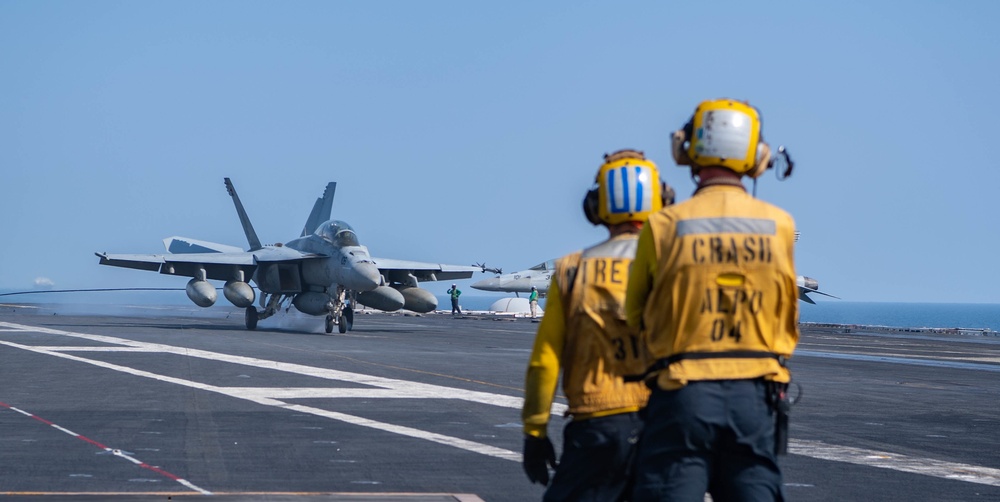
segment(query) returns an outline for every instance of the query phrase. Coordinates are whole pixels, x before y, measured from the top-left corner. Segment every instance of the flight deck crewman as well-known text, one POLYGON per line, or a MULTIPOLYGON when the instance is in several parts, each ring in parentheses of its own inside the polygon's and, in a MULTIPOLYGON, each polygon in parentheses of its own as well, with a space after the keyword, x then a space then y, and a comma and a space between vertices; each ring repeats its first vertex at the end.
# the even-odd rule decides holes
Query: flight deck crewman
POLYGON ((641 382, 625 383, 622 376, 641 372, 648 365, 639 343, 639 331, 626 325, 624 303, 626 280, 635 250, 637 234, 648 215, 673 201, 673 190, 660 181, 657 167, 638 151, 624 150, 607 155, 596 176, 596 186, 587 193, 582 207, 589 222, 607 227, 609 239, 559 259, 552 277, 546 308, 540 323, 527 370, 525 400, 522 414, 525 435, 523 465, 530 481, 549 484, 549 466, 555 467, 554 477, 544 496, 544 501, 614 501, 628 495, 631 463, 642 424, 637 412, 646 402, 650 391, 641 382), (560 370, 571 422, 565 426, 562 457, 556 467, 554 448, 546 433, 560 370))
POLYGON ((538 297, 538 292, 536 287, 532 285, 530 294, 528 300, 529 300, 530 314, 533 319, 537 317, 538 297))
POLYGON ((645 344, 654 362, 645 374, 653 389, 646 412, 646 427, 639 447, 633 501, 702 501, 706 490, 716 500, 783 500, 781 472, 776 460, 774 396, 791 380, 783 361, 791 356, 798 340, 798 298, 793 259, 794 221, 786 211, 748 195, 741 182, 742 175, 755 179, 770 166, 770 149, 761 139, 759 111, 740 101, 722 99, 702 102, 684 128, 673 135, 673 153, 677 164, 689 166, 697 187, 692 199, 652 214, 639 236, 635 261, 629 277, 626 304, 629 326, 642 327, 645 344))
POLYGON ((459 303, 459 298, 462 292, 458 289, 456 284, 452 284, 450 289, 446 293, 450 295, 451 302, 452 308, 452 315, 460 315, 462 314, 459 303))

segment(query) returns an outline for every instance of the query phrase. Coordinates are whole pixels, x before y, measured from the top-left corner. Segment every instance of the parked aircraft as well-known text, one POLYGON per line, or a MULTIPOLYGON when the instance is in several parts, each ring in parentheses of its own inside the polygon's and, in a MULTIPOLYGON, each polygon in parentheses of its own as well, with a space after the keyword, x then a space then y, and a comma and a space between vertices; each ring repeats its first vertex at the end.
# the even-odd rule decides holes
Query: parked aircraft
POLYGON ((555 260, 549 260, 528 269, 506 274, 499 274, 495 277, 480 280, 470 285, 474 289, 497 292, 514 293, 516 297, 521 293, 530 293, 532 287, 536 288, 540 296, 546 296, 551 280, 551 276, 555 270, 555 260))
POLYGON ((250 247, 247 252, 237 247, 181 237, 164 238, 167 254, 119 254, 97 253, 101 264, 192 277, 186 288, 187 295, 197 306, 210 307, 217 299, 216 288, 208 280, 225 281, 224 297, 236 307, 245 308, 246 329, 254 330, 259 320, 273 316, 289 300, 298 310, 311 315, 326 315, 325 331, 331 333, 335 324, 341 334, 352 328, 354 302, 385 311, 394 311, 402 308, 422 313, 435 310, 438 299, 429 291, 419 287, 419 282, 471 278, 474 272, 499 271, 481 266, 448 265, 371 257, 367 248, 360 244, 356 232, 344 221, 329 219, 337 183, 329 182, 322 197, 317 199, 299 238, 283 244, 262 245, 229 178, 225 178, 225 185, 233 200, 250 247), (252 282, 260 292, 260 310, 253 306, 256 295, 252 282))
MULTIPOLYGON (((500 274, 492 278, 483 279, 472 284, 471 288, 487 291, 513 293, 517 296, 521 293, 530 293, 532 287, 536 288, 540 296, 546 296, 551 281, 551 277, 555 270, 555 260, 549 260, 524 270, 507 274, 500 274)), ((819 285, 817 280, 809 277, 797 276, 797 285, 799 289, 799 299, 810 304, 816 303, 807 295, 813 293, 836 298, 835 296, 819 291, 819 285)))

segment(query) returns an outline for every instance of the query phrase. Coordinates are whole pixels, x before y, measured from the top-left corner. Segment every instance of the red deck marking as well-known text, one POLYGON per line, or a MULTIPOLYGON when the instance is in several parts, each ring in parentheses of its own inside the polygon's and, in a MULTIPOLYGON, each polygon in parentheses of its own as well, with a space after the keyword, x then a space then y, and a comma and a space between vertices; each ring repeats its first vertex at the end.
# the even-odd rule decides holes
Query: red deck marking
POLYGON ((138 465, 142 467, 152 471, 158 473, 175 481, 179 481, 181 478, 159 468, 148 464, 144 462, 138 465))
POLYGON ((32 418, 48 425, 54 425, 53 423, 49 421, 37 416, 37 415, 32 414, 31 417, 32 418))
POLYGON ((77 434, 66 429, 38 416, 22 410, 19 410, 8 404, 0 402, 0 406, 9 409, 20 412, 38 421, 58 429, 68 435, 73 436, 90 444, 104 451, 116 451, 116 456, 120 456, 136 464, 140 467, 159 474, 173 481, 177 482, 202 494, 209 495, 212 493, 195 486, 182 478, 160 468, 148 464, 128 455, 120 454, 115 450, 82 435, 77 434))
POLYGON ((98 442, 81 435, 77 435, 76 437, 101 449, 107 450, 111 449, 110 448, 98 442))

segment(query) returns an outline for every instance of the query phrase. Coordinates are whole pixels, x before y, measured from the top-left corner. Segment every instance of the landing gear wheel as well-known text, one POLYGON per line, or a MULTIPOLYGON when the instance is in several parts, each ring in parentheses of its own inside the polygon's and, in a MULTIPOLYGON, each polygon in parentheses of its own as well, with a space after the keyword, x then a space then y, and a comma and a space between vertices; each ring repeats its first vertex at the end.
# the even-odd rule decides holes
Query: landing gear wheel
POLYGON ((348 328, 347 322, 345 318, 346 317, 342 315, 339 319, 338 325, 338 329, 339 333, 343 334, 347 332, 348 328))
POLYGON ((328 333, 332 333, 333 331, 333 316, 331 315, 327 315, 329 316, 326 316, 325 328, 325 332, 328 333))
POLYGON ((254 330, 256 329, 259 317, 258 312, 255 307, 251 306, 246 308, 245 317, 245 322, 247 330, 254 330))
POLYGON ((354 318, 353 309, 349 307, 344 309, 343 318, 346 323, 347 330, 353 330, 353 320, 354 318))

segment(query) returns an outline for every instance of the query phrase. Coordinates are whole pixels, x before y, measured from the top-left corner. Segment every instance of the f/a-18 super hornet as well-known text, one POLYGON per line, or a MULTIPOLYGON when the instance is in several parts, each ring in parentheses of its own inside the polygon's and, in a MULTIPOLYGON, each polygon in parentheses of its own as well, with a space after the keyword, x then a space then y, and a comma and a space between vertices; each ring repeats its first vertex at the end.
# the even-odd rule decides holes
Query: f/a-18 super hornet
POLYGON ((372 257, 350 225, 343 221, 330 219, 336 183, 329 183, 322 197, 317 200, 299 238, 283 244, 262 245, 229 178, 225 178, 225 185, 233 200, 249 244, 248 249, 181 237, 164 238, 167 254, 119 254, 97 253, 101 264, 192 277, 185 288, 190 301, 202 307, 212 306, 217 298, 216 288, 209 280, 225 281, 223 292, 226 299, 236 307, 245 308, 246 329, 254 330, 259 320, 273 316, 289 301, 301 312, 317 316, 326 315, 325 331, 330 334, 336 325, 341 334, 352 328, 354 302, 384 311, 409 310, 424 314, 437 308, 437 298, 429 291, 419 287, 419 282, 471 278, 474 272, 492 270, 483 266, 462 266, 378 258, 372 257), (253 305, 256 297, 252 282, 260 292, 260 311, 253 305))
MULTIPOLYGON (((527 269, 507 274, 499 274, 495 277, 480 280, 470 285, 473 289, 488 291, 514 293, 530 293, 533 286, 542 297, 547 294, 551 281, 551 277, 555 271, 555 260, 549 260, 527 269)), ((799 299, 810 304, 816 303, 808 295, 813 293, 836 298, 835 296, 819 291, 819 285, 817 280, 806 276, 797 276, 796 280, 799 291, 799 299)))

